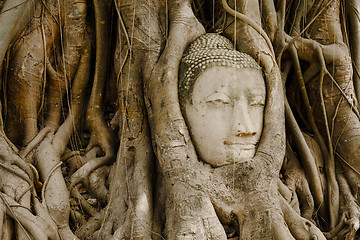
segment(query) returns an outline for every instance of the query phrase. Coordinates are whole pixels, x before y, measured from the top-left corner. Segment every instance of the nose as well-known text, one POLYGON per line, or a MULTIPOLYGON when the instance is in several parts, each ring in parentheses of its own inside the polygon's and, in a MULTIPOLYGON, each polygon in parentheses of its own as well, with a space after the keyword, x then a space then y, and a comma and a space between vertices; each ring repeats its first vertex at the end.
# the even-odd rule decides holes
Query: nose
POLYGON ((256 134, 256 131, 252 122, 248 109, 248 103, 246 99, 242 98, 241 100, 237 102, 234 106, 234 120, 234 124, 235 136, 239 137, 244 136, 252 136, 256 134))

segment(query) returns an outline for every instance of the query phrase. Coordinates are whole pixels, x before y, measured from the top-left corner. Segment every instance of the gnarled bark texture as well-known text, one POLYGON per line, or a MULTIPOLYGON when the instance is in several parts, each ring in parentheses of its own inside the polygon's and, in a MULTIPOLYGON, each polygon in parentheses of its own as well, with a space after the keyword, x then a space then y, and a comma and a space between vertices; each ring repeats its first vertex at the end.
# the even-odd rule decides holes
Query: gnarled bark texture
POLYGON ((360 4, 355 0, 211 0, 59 0, 37 1, 0 0, 0 175, 0 239, 229 239, 358 239, 360 224, 360 177, 359 48, 360 4), (215 168, 199 159, 181 111, 178 98, 179 63, 188 45, 205 32, 214 32, 229 38, 238 50, 252 56, 262 67, 267 92, 262 135, 253 159, 215 168))

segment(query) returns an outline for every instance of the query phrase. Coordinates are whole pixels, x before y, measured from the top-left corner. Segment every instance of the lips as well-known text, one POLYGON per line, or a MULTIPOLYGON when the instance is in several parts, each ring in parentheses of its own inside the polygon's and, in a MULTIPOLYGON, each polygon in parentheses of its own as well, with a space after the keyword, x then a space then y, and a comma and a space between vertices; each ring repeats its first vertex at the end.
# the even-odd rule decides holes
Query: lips
POLYGON ((254 142, 243 142, 241 143, 228 141, 226 140, 223 142, 225 146, 228 146, 234 149, 245 150, 253 150, 255 147, 256 143, 254 142))
POLYGON ((255 142, 248 142, 250 141, 246 142, 233 142, 226 140, 223 141, 224 145, 238 145, 249 146, 253 146, 257 143, 255 142))

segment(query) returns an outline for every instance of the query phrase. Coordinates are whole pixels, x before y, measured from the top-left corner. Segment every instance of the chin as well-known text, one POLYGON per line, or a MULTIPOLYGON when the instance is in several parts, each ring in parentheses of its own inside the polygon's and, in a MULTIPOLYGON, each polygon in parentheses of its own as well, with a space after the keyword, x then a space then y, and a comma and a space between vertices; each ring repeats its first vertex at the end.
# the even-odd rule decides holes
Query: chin
POLYGON ((235 163, 244 162, 249 160, 253 158, 255 154, 255 147, 251 149, 245 149, 247 150, 242 149, 234 150, 228 152, 227 155, 227 160, 228 164, 235 163))
POLYGON ((229 165, 236 163, 246 162, 254 157, 256 151, 254 146, 254 148, 252 149, 245 149, 247 150, 241 149, 234 149, 222 151, 222 154, 212 155, 211 158, 202 158, 202 162, 203 161, 209 164, 213 167, 219 167, 229 165))

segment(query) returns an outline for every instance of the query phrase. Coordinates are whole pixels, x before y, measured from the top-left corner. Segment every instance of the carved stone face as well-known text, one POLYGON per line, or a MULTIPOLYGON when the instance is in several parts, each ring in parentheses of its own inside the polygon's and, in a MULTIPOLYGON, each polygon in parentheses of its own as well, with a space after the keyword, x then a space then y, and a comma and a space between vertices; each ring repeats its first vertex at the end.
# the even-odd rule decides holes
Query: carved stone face
POLYGON ((250 159, 254 156, 256 150, 256 146, 260 139, 263 126, 263 116, 265 100, 266 96, 265 83, 260 71, 249 68, 235 68, 219 66, 214 66, 204 71, 197 79, 194 85, 192 93, 192 103, 187 99, 184 106, 184 112, 191 135, 197 151, 201 159, 215 167, 225 165, 250 159))

